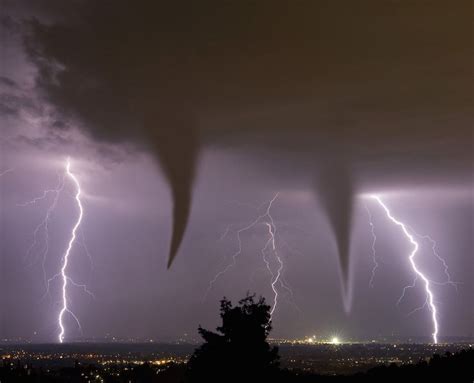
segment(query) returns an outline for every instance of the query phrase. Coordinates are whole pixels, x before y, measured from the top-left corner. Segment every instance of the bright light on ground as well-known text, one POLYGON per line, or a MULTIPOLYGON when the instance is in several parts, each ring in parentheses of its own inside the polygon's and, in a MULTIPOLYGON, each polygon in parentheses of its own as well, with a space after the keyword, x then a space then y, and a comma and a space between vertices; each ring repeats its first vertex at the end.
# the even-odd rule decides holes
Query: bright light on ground
POLYGON ((331 344, 335 344, 336 345, 340 344, 340 341, 338 337, 333 337, 330 342, 331 344))

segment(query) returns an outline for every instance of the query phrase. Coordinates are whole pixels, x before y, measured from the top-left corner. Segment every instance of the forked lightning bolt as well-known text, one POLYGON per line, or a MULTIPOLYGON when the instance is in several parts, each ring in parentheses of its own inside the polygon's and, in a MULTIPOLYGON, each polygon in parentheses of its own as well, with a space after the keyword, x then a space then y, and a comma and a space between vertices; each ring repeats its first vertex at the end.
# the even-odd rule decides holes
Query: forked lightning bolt
POLYGON ((31 259, 31 253, 35 248, 39 242, 38 237, 40 233, 44 233, 44 243, 40 252, 41 256, 41 265, 43 274, 43 278, 45 286, 45 296, 49 294, 49 282, 47 278, 46 266, 45 266, 49 249, 49 225, 54 211, 57 205, 60 195, 60 194, 64 187, 64 175, 58 175, 58 183, 56 188, 43 191, 42 195, 34 198, 32 200, 16 205, 22 207, 36 204, 45 199, 50 195, 53 195, 53 199, 46 211, 44 218, 36 227, 33 233, 33 241, 27 251, 26 256, 31 265, 36 264, 38 257, 32 260, 31 259))
POLYGON ((276 308, 278 301, 278 291, 275 285, 280 281, 281 284, 282 282, 280 279, 283 267, 283 263, 280 257, 277 252, 275 242, 275 230, 276 232, 272 217, 271 219, 271 223, 266 222, 270 238, 269 239, 262 250, 263 259, 266 265, 267 269, 270 273, 272 277, 271 280, 271 287, 273 291, 274 295, 274 301, 270 312, 270 316, 272 316, 276 308), (275 275, 272 270, 269 262, 266 256, 266 250, 271 243, 271 249, 278 263, 278 268, 275 275))
MULTIPOLYGON (((408 258, 412 269, 415 274, 415 282, 419 277, 423 282, 426 296, 426 300, 424 304, 420 309, 426 305, 427 305, 431 313, 432 324, 433 328, 432 337, 434 343, 438 344, 438 334, 439 330, 438 317, 438 311, 435 302, 434 295, 431 288, 431 282, 419 268, 416 262, 416 258, 419 248, 419 244, 415 239, 416 234, 410 232, 408 225, 398 220, 391 214, 390 210, 381 199, 380 197, 373 195, 372 198, 375 199, 385 212, 388 218, 395 224, 400 227, 403 233, 411 244, 412 244, 413 248, 408 258)), ((406 288, 404 290, 405 293, 406 288)))
MULTIPOLYGON (((27 252, 27 257, 31 258, 31 252, 37 247, 40 242, 39 235, 44 234, 43 244, 40 251, 42 268, 45 287, 45 291, 43 298, 50 294, 50 289, 51 283, 57 279, 61 281, 61 298, 60 300, 61 308, 57 319, 59 331, 58 340, 60 343, 64 343, 66 329, 64 323, 65 315, 68 314, 75 320, 80 330, 82 330, 80 323, 76 315, 71 311, 68 299, 68 286, 72 285, 81 289, 92 297, 94 297, 85 284, 76 283, 68 273, 68 268, 72 249, 78 238, 79 232, 82 238, 82 245, 87 256, 91 259, 90 255, 84 242, 84 236, 80 228, 83 216, 83 206, 81 200, 81 187, 78 179, 71 169, 71 162, 68 157, 65 164, 65 173, 58 176, 58 183, 55 188, 45 190, 40 196, 36 197, 29 201, 17 205, 23 207, 34 205, 48 198, 52 194, 52 201, 48 206, 44 218, 36 227, 33 233, 33 242, 27 252), (61 264, 58 272, 49 278, 47 277, 46 266, 45 266, 49 250, 49 225, 57 205, 62 192, 64 190, 66 177, 71 181, 74 186, 75 191, 74 200, 78 211, 78 215, 71 232, 65 252, 61 258, 61 264)), ((37 263, 35 258, 31 264, 37 263)))
POLYGON ((74 313, 70 310, 68 302, 67 292, 68 282, 70 279, 67 274, 67 270, 69 262, 69 257, 75 241, 76 241, 77 231, 81 223, 83 215, 83 208, 80 197, 81 195, 81 189, 79 181, 71 171, 70 159, 68 157, 66 165, 66 172, 75 185, 76 189, 75 199, 76 201, 79 213, 75 224, 71 232, 71 236, 65 253, 63 257, 63 263, 60 272, 62 280, 62 307, 59 314, 58 321, 60 332, 58 338, 59 342, 63 343, 65 335, 65 329, 63 321, 65 313, 68 313, 79 323, 74 313))
MULTIPOLYGON (((446 262, 438 253, 436 249, 436 242, 428 235, 423 235, 419 234, 407 225, 410 231, 416 235, 419 238, 429 241, 431 244, 432 253, 438 260, 443 266, 443 270, 446 277, 446 281, 442 282, 431 280, 430 281, 432 284, 444 286, 449 285, 453 286, 457 292, 459 282, 454 282, 451 277, 448 266, 446 262)), ((397 306, 401 303, 405 296, 406 292, 410 289, 415 288, 418 280, 418 276, 416 274, 412 284, 408 285, 403 288, 402 293, 397 302, 397 306)), ((425 302, 424 305, 413 310, 409 315, 410 315, 427 306, 427 302, 425 302)))
POLYGON ((366 204, 364 205, 368 215, 370 228, 372 237, 372 242, 371 246, 372 256, 373 266, 371 274, 371 277, 369 281, 369 286, 373 289, 376 272, 379 266, 377 259, 376 248, 375 249, 377 239, 375 231, 375 228, 370 210, 366 204))
MULTIPOLYGON (((279 293, 277 286, 279 285, 290 293, 290 297, 294 294, 283 278, 282 274, 284 266, 283 260, 279 254, 276 247, 276 226, 271 213, 271 208, 280 193, 276 193, 274 197, 268 202, 256 210, 266 205, 264 213, 259 215, 254 221, 237 231, 237 236, 238 246, 237 250, 232 256, 231 262, 223 269, 215 275, 215 277, 210 281, 208 289, 205 296, 207 296, 216 281, 224 274, 236 265, 237 259, 242 252, 242 247, 241 234, 253 228, 257 225, 262 223, 267 227, 269 237, 264 246, 261 250, 262 258, 267 269, 271 276, 271 282, 270 286, 273 292, 273 303, 271 307, 271 315, 273 315, 278 304, 279 293), (272 253, 275 262, 277 263, 277 269, 273 272, 269 257, 272 253)), ((221 240, 230 232, 228 227, 219 240, 221 240)), ((248 206, 255 208, 254 206, 246 204, 248 206)))

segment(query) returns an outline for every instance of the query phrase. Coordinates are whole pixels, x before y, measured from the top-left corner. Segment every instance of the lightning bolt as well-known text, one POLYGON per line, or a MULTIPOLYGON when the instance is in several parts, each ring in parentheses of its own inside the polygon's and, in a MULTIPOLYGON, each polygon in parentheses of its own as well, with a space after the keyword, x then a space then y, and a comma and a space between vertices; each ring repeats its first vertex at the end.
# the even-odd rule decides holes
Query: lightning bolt
MULTIPOLYGON (((426 296, 426 300, 424 304, 420 309, 427 305, 431 313, 431 317, 433 329, 432 335, 433 343, 438 344, 438 338, 439 327, 438 318, 438 311, 435 302, 434 295, 431 289, 431 282, 419 268, 416 263, 415 259, 419 249, 419 244, 415 239, 416 233, 411 234, 409 226, 398 220, 391 214, 390 210, 381 199, 379 196, 372 195, 372 198, 377 201, 380 206, 382 207, 390 221, 391 221, 396 225, 400 227, 403 233, 411 244, 412 244, 413 248, 408 258, 412 269, 415 274, 415 280, 413 284, 408 287, 414 287, 418 278, 420 278, 423 282, 426 296)), ((406 289, 405 287, 401 298, 404 296, 406 289)))
MULTIPOLYGON (((215 275, 211 281, 205 295, 205 299, 213 287, 214 283, 223 275, 236 265, 237 259, 242 254, 242 245, 241 234, 256 227, 259 224, 264 224, 268 230, 268 239, 261 250, 262 259, 271 277, 270 282, 270 286, 273 293, 273 302, 270 313, 272 317, 278 305, 279 297, 279 293, 278 286, 288 291, 291 297, 293 297, 293 293, 287 282, 283 278, 284 261, 277 251, 276 240, 276 227, 275 222, 271 214, 273 204, 280 194, 276 193, 272 199, 258 207, 248 204, 237 202, 240 205, 253 208, 258 211, 267 206, 264 212, 256 217, 251 223, 241 228, 236 232, 238 247, 231 257, 231 262, 215 275), (270 256, 271 254, 273 259, 277 266, 276 272, 272 268, 270 256)), ((223 239, 229 234, 229 226, 219 240, 223 239)), ((300 309, 292 302, 298 310, 300 309)))
POLYGON ((439 254, 436 249, 437 245, 436 241, 428 235, 423 235, 416 233, 411 227, 410 229, 420 238, 429 241, 431 245, 432 253, 438 260, 443 266, 443 271, 446 277, 446 282, 430 281, 434 284, 439 285, 450 285, 456 289, 457 292, 458 286, 459 282, 453 281, 449 272, 449 268, 446 262, 439 254))
POLYGON ((230 229, 230 225, 229 227, 227 227, 223 234, 219 237, 218 241, 222 241, 226 238, 229 233, 230 229))
POLYGON ((274 295, 274 301, 270 312, 270 316, 272 317, 277 305, 278 301, 278 291, 275 285, 280 281, 281 284, 282 282, 280 279, 283 267, 283 263, 276 249, 275 240, 275 235, 276 229, 271 215, 269 215, 271 223, 267 222, 265 223, 268 229, 269 234, 270 238, 269 239, 262 250, 263 259, 266 265, 267 269, 272 276, 271 283, 271 287, 273 291, 274 295), (268 260, 266 257, 266 250, 271 243, 271 249, 278 263, 278 267, 276 275, 273 273, 268 260))
POLYGON ((11 172, 13 172, 14 169, 12 168, 10 168, 5 170, 1 172, 0 173, 0 177, 1 177, 11 172))
POLYGON ((378 269, 379 265, 377 259, 376 250, 375 245, 376 247, 377 236, 376 238, 375 228, 370 210, 367 205, 368 204, 364 204, 366 210, 368 215, 369 222, 372 238, 372 242, 371 247, 372 255, 373 267, 371 273, 371 277, 369 281, 369 285, 372 289, 374 286, 374 281, 376 273, 377 268, 378 269))
POLYGON ((58 322, 60 329, 58 337, 59 342, 63 343, 65 335, 65 329, 63 321, 65 313, 68 313, 75 319, 80 327, 80 323, 74 313, 69 309, 67 293, 68 282, 70 279, 67 274, 67 269, 71 250, 76 239, 76 233, 81 223, 83 216, 83 208, 80 197, 81 193, 81 189, 79 181, 71 171, 70 159, 68 158, 66 162, 66 172, 75 185, 76 187, 76 193, 75 198, 79 212, 77 220, 72 230, 70 239, 65 253, 63 257, 63 264, 60 271, 62 282, 62 306, 58 318, 58 322))
MULTIPOLYGON (((41 300, 50 294, 50 288, 53 281, 57 280, 61 280, 61 297, 60 301, 61 307, 57 320, 59 330, 58 341, 64 343, 66 329, 64 324, 65 314, 69 314, 77 324, 78 328, 82 333, 82 328, 78 318, 70 309, 68 299, 68 287, 71 285, 82 290, 93 298, 95 298, 92 292, 90 292, 85 284, 75 282, 68 273, 68 268, 71 252, 75 243, 79 239, 92 267, 92 259, 85 243, 84 236, 80 226, 82 221, 84 212, 81 200, 81 189, 79 181, 75 174, 71 170, 71 163, 70 158, 67 158, 65 164, 65 172, 58 175, 58 182, 55 188, 45 190, 38 196, 28 201, 16 205, 20 207, 27 207, 38 204, 52 196, 52 200, 47 207, 45 215, 41 221, 35 228, 33 232, 33 241, 27 251, 26 256, 28 260, 32 257, 31 253, 38 247, 40 243, 43 243, 39 253, 41 256, 41 263, 45 288, 45 292, 41 300), (72 229, 69 241, 65 252, 61 258, 61 265, 59 271, 51 277, 47 278, 46 266, 46 262, 49 251, 49 225, 52 219, 53 214, 57 207, 61 194, 65 187, 66 176, 71 181, 76 190, 74 198, 78 211, 78 216, 72 229), (43 237, 43 241, 40 240, 40 233, 43 237)), ((39 254, 35 258, 30 264, 33 265, 38 262, 39 254)))
MULTIPOLYGON (((436 241, 428 235, 423 235, 419 234, 415 231, 411 227, 407 225, 410 231, 416 235, 419 238, 429 241, 431 245, 432 253, 438 260, 443 266, 443 270, 446 277, 446 281, 442 282, 431 280, 430 281, 432 284, 444 286, 446 285, 450 285, 454 287, 457 292, 459 282, 453 281, 449 272, 449 268, 446 262, 439 254, 436 249, 436 241)), ((403 300, 406 294, 409 289, 415 288, 418 280, 418 276, 416 274, 412 284, 408 285, 403 288, 402 293, 397 301, 398 306, 403 300)), ((427 301, 424 305, 412 311, 408 316, 412 314, 427 306, 427 301)))
POLYGON ((47 208, 46 213, 43 219, 35 228, 33 232, 33 241, 26 253, 26 257, 30 262, 30 267, 37 263, 38 259, 38 255, 31 261, 31 252, 36 248, 39 243, 38 237, 40 233, 44 233, 44 243, 41 251, 36 254, 41 254, 41 262, 43 274, 43 279, 45 284, 46 292, 45 294, 49 294, 49 286, 47 282, 47 275, 45 267, 48 251, 49 253, 49 225, 54 211, 58 202, 60 194, 64 187, 64 176, 60 175, 58 177, 58 185, 54 188, 45 190, 40 196, 36 197, 29 201, 22 203, 16 205, 20 207, 24 207, 36 204, 45 199, 50 195, 54 195, 52 201, 47 208))

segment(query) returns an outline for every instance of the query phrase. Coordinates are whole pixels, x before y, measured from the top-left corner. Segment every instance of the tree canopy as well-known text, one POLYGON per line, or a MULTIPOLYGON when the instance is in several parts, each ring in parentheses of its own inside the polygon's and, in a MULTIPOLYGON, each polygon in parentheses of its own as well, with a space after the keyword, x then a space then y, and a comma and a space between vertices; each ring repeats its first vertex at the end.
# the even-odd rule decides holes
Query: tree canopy
POLYGON ((256 302, 254 295, 248 295, 235 306, 224 297, 221 301, 220 308, 220 314, 222 321, 222 325, 216 328, 217 332, 212 332, 199 326, 199 332, 204 340, 203 344, 195 350, 188 364, 188 377, 191 382, 212 381, 220 380, 224 381, 242 381, 242 379, 254 379, 263 377, 267 378, 277 372, 279 367, 279 361, 278 348, 269 345, 267 338, 272 328, 271 323, 270 307, 265 302, 264 298, 260 297, 256 302))

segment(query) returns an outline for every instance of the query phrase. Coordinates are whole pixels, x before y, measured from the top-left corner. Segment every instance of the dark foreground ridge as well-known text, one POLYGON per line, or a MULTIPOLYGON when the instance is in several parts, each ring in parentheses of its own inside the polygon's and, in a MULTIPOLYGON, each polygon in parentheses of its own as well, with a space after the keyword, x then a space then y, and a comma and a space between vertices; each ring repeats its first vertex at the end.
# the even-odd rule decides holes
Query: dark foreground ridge
POLYGON ((4 357, 0 371, 0 382, 70 382, 139 383, 158 382, 162 383, 237 382, 309 383, 330 382, 404 382, 402 380, 474 382, 474 349, 468 349, 453 353, 447 352, 443 355, 436 354, 427 360, 421 360, 417 363, 400 365, 394 364, 379 366, 362 373, 347 375, 322 375, 306 372, 281 368, 278 348, 269 344, 267 338, 271 330, 270 308, 262 297, 256 301, 254 296, 248 295, 235 306, 225 298, 221 301, 220 312, 222 323, 214 332, 199 327, 199 332, 205 342, 195 350, 188 362, 171 359, 161 363, 146 362, 138 365, 130 362, 104 364, 76 362, 74 366, 61 366, 51 367, 46 365, 36 366, 18 361, 14 363, 4 357))
MULTIPOLYGON (((371 369, 364 373, 344 376, 340 375, 331 376, 312 374, 304 374, 282 369, 271 372, 257 380, 251 372, 242 365, 239 378, 232 376, 232 372, 226 373, 220 378, 208 379, 203 382, 232 382, 243 381, 241 376, 245 375, 250 382, 300 383, 351 382, 403 382, 403 378, 409 381, 420 379, 420 381, 472 382, 474 378, 474 350, 464 350, 456 353, 447 353, 443 356, 435 355, 427 362, 422 361, 414 365, 399 365, 382 366, 371 369)), ((128 366, 113 366, 109 368, 101 368, 94 364, 86 365, 78 364, 74 367, 67 367, 52 369, 27 367, 19 362, 12 365, 5 365, 0 368, 0 379, 2 383, 16 382, 35 383, 39 382, 76 383, 82 382, 127 383, 131 382, 142 383, 183 383, 192 382, 187 375, 187 365, 170 363, 164 368, 159 368, 149 363, 134 367, 128 366)))

